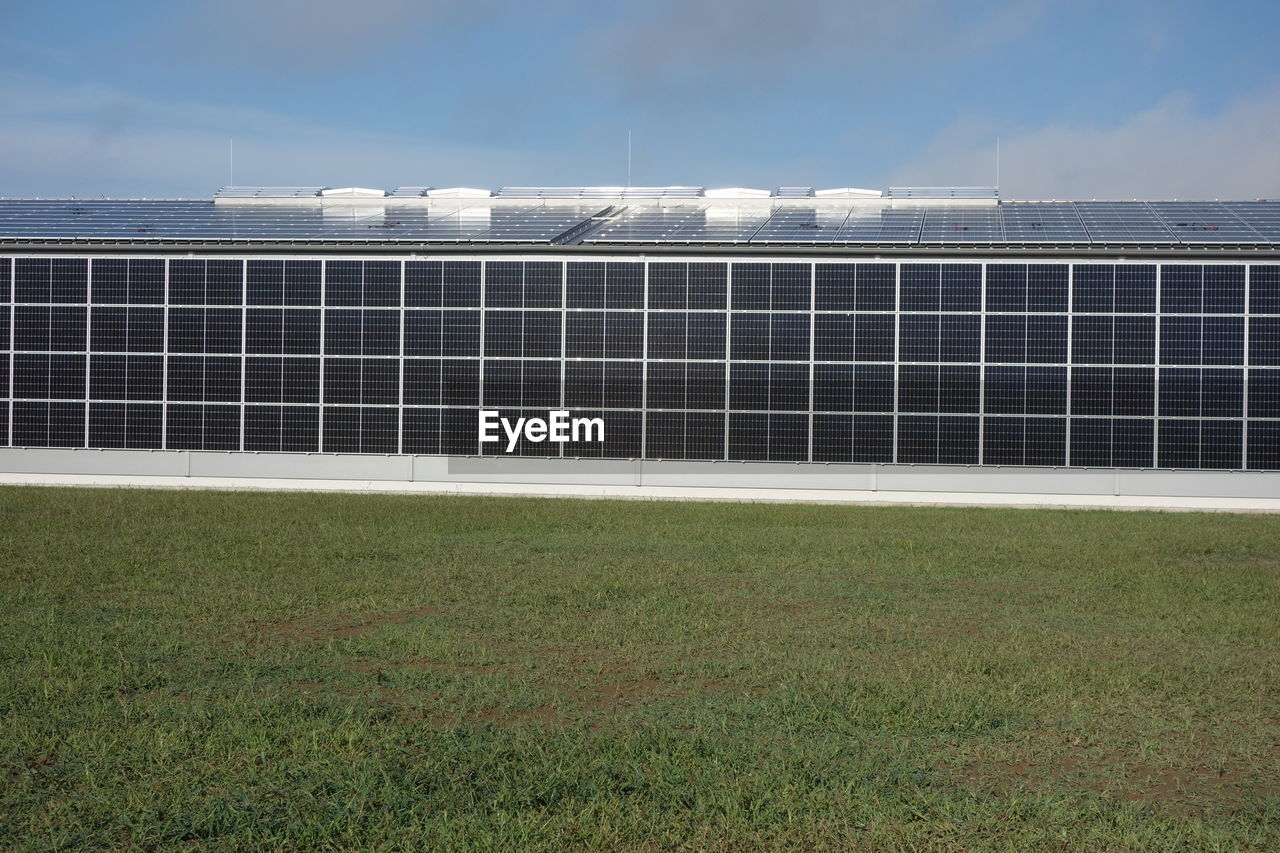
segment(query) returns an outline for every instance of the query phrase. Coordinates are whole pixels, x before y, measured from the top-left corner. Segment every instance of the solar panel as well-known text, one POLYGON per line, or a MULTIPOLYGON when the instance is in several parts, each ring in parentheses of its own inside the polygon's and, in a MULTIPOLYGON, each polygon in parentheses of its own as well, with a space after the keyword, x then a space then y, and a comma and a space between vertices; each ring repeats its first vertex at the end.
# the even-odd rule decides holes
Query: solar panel
POLYGON ((1005 241, 1013 243, 1089 243, 1089 236, 1073 204, 1066 202, 1014 202, 1001 204, 1000 211, 1003 223, 1005 241))
POLYGON ((1074 206, 1090 236, 1094 243, 1176 243, 1177 240, 1156 214, 1143 202, 1091 202, 1075 202, 1074 206))
POLYGON ((769 209, 747 208, 732 206, 709 206, 686 221, 666 238, 666 242, 695 243, 739 243, 748 242, 771 216, 769 209))
POLYGON ((313 207, 216 205, 206 201, 32 201, 0 200, 0 239, 223 240, 492 241, 549 242, 597 212, 599 207, 576 205, 541 205, 529 208, 491 208, 481 205, 443 210, 413 206, 368 206, 313 207))
POLYGON ((654 243, 663 242, 683 225, 702 213, 704 207, 700 205, 678 205, 662 207, 639 207, 631 208, 602 228, 587 237, 584 242, 641 242, 654 243))
POLYGON ((614 213, 605 200, 529 200, 528 205, 500 206, 480 198, 437 198, 431 205, 395 202, 422 188, 401 188, 385 199, 305 204, 238 203, 226 196, 216 200, 0 200, 0 240, 122 240, 137 242, 168 240, 465 241, 576 242, 585 231, 585 242, 825 244, 1093 244, 1280 245, 1280 202, 1009 202, 994 206, 927 205, 905 208, 881 208, 851 202, 827 208, 826 202, 752 203, 730 199, 661 205, 651 203, 627 207, 592 231, 595 218, 614 213))
POLYGON ((420 186, 422 187, 397 187, 389 193, 389 197, 420 197, 425 196, 432 187, 420 186))
POLYGON ((1183 243, 1240 243, 1267 242, 1259 233, 1229 211, 1223 204, 1216 202, 1152 202, 1148 205, 1159 215, 1171 232, 1183 243))
POLYGON ((921 243, 996 243, 1004 241, 999 209, 994 207, 984 208, 931 208, 926 210, 920 238, 921 243))
POLYGON ((850 208, 794 207, 779 207, 751 239, 751 243, 824 243, 834 241, 849 215, 850 208))
POLYGON ((814 196, 814 187, 779 187, 776 192, 777 197, 782 198, 806 198, 814 196))
POLYGON ((920 209, 863 209, 854 207, 837 235, 835 242, 846 243, 918 243, 924 219, 924 211, 920 209))
POLYGON ((1252 202, 1226 202, 1222 205, 1233 215, 1253 229, 1257 234, 1272 243, 1280 243, 1280 201, 1254 201, 1252 202))

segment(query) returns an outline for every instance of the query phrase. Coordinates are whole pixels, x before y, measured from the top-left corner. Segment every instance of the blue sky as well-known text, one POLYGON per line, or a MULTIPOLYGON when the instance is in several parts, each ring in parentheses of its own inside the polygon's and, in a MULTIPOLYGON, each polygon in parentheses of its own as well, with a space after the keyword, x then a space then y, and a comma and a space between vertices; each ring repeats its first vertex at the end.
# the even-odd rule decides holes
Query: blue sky
POLYGON ((769 187, 792 185, 883 187, 892 184, 989 184, 994 181, 996 136, 1001 138, 1002 195, 1018 198, 1247 198, 1280 196, 1280 2, 969 0, 811 0, 805 4, 756 0, 653 0, 649 2, 378 0, 183 0, 120 2, 0 0, 0 196, 206 197, 228 181, 228 139, 235 139, 237 184, 467 186, 620 184, 626 180, 626 133, 633 132, 632 183, 769 187))

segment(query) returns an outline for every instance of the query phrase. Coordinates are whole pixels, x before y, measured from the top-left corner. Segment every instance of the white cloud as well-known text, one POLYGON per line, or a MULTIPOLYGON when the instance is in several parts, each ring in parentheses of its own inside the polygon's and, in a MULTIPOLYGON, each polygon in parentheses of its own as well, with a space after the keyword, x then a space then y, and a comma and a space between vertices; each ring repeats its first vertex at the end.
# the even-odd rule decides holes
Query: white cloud
MULTIPOLYGON (((1006 198, 1235 198, 1280 197, 1280 87, 1228 101, 1218 112, 1199 112, 1192 98, 1182 92, 1169 95, 1150 108, 1111 124, 1051 123, 1043 127, 1001 134, 1001 195, 1006 198)), ((940 132, 923 153, 891 174, 891 185, 989 185, 993 182, 996 131, 992 125, 970 118, 940 132)))
POLYGON ((993 48, 1025 33, 1055 0, 1001 0, 981 6, 940 0, 810 0, 801 4, 764 0, 656 0, 626 5, 612 22, 593 31, 588 47, 593 65, 620 77, 633 94, 664 95, 671 89, 683 92, 691 84, 725 85, 740 92, 758 91, 838 69, 863 68, 890 60, 898 69, 922 58, 930 65, 993 48))

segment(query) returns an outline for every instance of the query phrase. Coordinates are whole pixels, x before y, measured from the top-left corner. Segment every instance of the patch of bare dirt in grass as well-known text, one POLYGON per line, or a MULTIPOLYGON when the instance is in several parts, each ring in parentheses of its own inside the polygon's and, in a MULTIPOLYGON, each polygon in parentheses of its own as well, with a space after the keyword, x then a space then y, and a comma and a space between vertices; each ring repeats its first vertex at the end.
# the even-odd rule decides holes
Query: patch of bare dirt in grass
POLYGON ((303 617, 274 624, 268 627, 270 635, 286 641, 321 642, 336 639, 350 639, 359 637, 376 628, 386 625, 399 625, 436 615, 442 615, 445 611, 433 606, 386 612, 365 617, 357 621, 328 621, 303 617))
POLYGON ((979 755, 967 760, 957 782, 985 793, 1006 794, 1020 787, 1040 793, 1095 793, 1127 801, 1154 806, 1174 814, 1189 815, 1207 810, 1230 811, 1243 805, 1251 797, 1280 797, 1280 779, 1246 769, 1249 762, 1237 756, 1216 756, 1203 752, 1190 756, 1171 757, 1168 762, 1157 762, 1120 751, 1096 752, 1077 739, 1067 740, 1060 737, 1043 737, 1043 748, 1021 748, 1012 760, 979 755), (1059 752, 1063 748, 1075 751, 1059 752))

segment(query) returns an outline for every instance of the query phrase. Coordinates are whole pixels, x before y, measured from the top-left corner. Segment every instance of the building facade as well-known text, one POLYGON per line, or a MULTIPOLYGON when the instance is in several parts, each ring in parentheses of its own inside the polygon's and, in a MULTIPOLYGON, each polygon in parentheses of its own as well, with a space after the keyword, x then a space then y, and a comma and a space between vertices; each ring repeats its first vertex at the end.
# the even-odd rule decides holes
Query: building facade
MULTIPOLYGON (((1085 242, 1059 202, 1040 211, 984 200, 864 199, 670 200, 608 207, 504 201, 501 195, 433 211, 453 218, 451 240, 276 236, 264 221, 322 215, 316 227, 349 229, 363 218, 402 228, 390 200, 348 199, 339 218, 324 219, 325 202, 206 203, 200 215, 239 211, 252 220, 227 240, 208 222, 165 221, 143 201, 109 219, 128 236, 69 220, 78 202, 41 203, 74 226, 22 222, 36 203, 0 203, 0 233, 16 232, 0 246, 0 444, 9 470, 44 464, 70 472, 86 454, 38 455, 40 449, 115 451, 113 465, 172 452, 237 456, 236 470, 332 471, 324 457, 342 457, 345 471, 382 471, 374 457, 433 457, 460 462, 446 469, 465 479, 466 460, 492 456, 483 477, 515 480, 613 470, 591 460, 637 463, 785 463, 750 467, 763 487, 781 470, 790 486, 876 469, 968 470, 977 492, 995 470, 1051 478, 1077 470, 1231 473, 1246 494, 1268 493, 1280 468, 1280 261, 1267 224, 1280 222, 1267 202, 1229 224, 1252 235, 1248 243, 1191 209, 1144 206, 1160 216, 1168 239, 1093 240, 1088 217, 1073 205, 1085 242), (484 409, 512 422, 560 410, 604 421, 604 441, 479 440, 484 409), (857 214, 878 224, 878 241, 833 241, 857 214), (1207 236, 1195 243, 1176 229, 1184 218, 1207 236), (477 205, 489 214, 467 226, 460 214, 477 205), (924 240, 931 223, 940 233, 951 242, 924 240), (792 240, 755 240, 771 228, 792 240), (1032 239, 1009 240, 1018 227, 1032 228, 1032 239), (482 227, 496 238, 456 233, 482 227)), ((716 485, 729 468, 700 465, 690 483, 716 485)))

